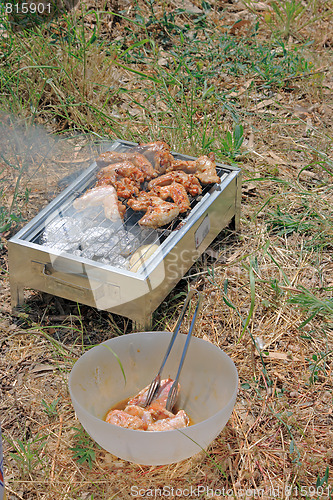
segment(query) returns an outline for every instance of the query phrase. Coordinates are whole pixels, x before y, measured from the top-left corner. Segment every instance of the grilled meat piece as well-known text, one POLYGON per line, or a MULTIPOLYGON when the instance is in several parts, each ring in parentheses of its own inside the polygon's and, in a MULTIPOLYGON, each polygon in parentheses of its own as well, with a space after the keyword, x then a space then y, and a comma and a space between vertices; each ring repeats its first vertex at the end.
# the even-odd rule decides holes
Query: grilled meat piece
POLYGON ((154 170, 153 166, 147 158, 142 154, 138 152, 137 153, 131 152, 122 153, 113 151, 107 151, 100 154, 96 161, 97 165, 100 167, 106 167, 111 164, 128 161, 133 162, 134 166, 140 169, 143 175, 145 180, 150 180, 157 176, 157 172, 154 170))
POLYGON ((187 173, 192 173, 199 179, 202 184, 219 183, 221 182, 220 178, 217 174, 216 169, 215 157, 214 153, 210 153, 209 156, 204 155, 200 157, 193 161, 178 160, 174 160, 172 164, 168 169, 168 171, 181 170, 187 173))
POLYGON ((132 198, 128 200, 128 206, 137 211, 146 210, 146 214, 139 220, 139 224, 142 226, 154 228, 160 227, 172 221, 179 213, 179 207, 173 203, 168 202, 155 195, 152 195, 146 192, 142 191, 137 198, 132 198))
POLYGON ((141 170, 137 167, 135 167, 133 163, 129 161, 123 161, 125 162, 108 165, 100 170, 97 174, 98 181, 96 186, 111 185, 115 187, 118 196, 127 199, 133 195, 137 195, 140 189, 140 185, 144 180, 144 176, 141 170))
POLYGON ((146 181, 147 180, 148 181, 157 176, 158 174, 154 168, 152 164, 143 154, 137 153, 128 153, 131 155, 130 159, 134 164, 136 166, 141 169, 144 175, 146 181))
POLYGON ((192 196, 200 195, 202 193, 202 189, 199 181, 194 175, 185 173, 185 172, 180 170, 178 171, 172 171, 160 176, 155 179, 151 180, 148 185, 148 189, 153 189, 157 186, 165 186, 169 185, 174 182, 182 184, 188 193, 192 196))
MULTIPOLYGON (((119 213, 121 218, 123 219, 126 211, 126 207, 119 199, 117 203, 119 213)), ((104 208, 105 214, 107 214, 107 210, 106 205, 105 203, 104 208)), ((111 218, 109 217, 106 215, 107 218, 111 218)))
POLYGON ((218 183, 222 182, 220 178, 217 174, 216 169, 215 157, 214 153, 210 153, 208 156, 204 155, 195 160, 196 164, 196 169, 195 176, 199 179, 202 184, 218 183))
POLYGON ((113 221, 118 220, 123 217, 125 209, 124 205, 120 204, 117 197, 116 191, 114 187, 110 185, 105 185, 101 186, 97 186, 88 190, 80 197, 73 201, 73 205, 76 210, 80 211, 93 206, 103 206, 105 215, 105 217, 113 221))
POLYGON ((133 162, 129 161, 123 161, 123 162, 112 164, 105 167, 100 170, 97 174, 97 178, 101 179, 106 176, 111 175, 119 177, 127 177, 134 181, 139 185, 144 182, 145 178, 143 173, 141 169, 135 166, 133 162))
POLYGON ((124 177, 117 180, 115 179, 114 175, 103 176, 97 183, 97 186, 103 186, 110 185, 115 187, 117 194, 120 198, 129 199, 133 195, 139 195, 139 188, 134 181, 128 178, 124 177))
POLYGON ((179 212, 183 213, 190 209, 190 203, 185 187, 181 184, 176 182, 172 182, 171 184, 163 186, 157 186, 149 193, 155 194, 164 200, 171 198, 175 204, 179 207, 179 212))
POLYGON ((132 149, 145 155, 149 160, 153 164, 154 168, 158 174, 163 174, 171 165, 175 158, 171 154, 169 145, 162 141, 155 141, 157 142, 142 143, 132 149))
POLYGON ((196 167, 195 160, 190 160, 174 159, 174 160, 170 166, 167 171, 169 172, 176 171, 182 171, 189 174, 194 174, 196 171, 196 167))

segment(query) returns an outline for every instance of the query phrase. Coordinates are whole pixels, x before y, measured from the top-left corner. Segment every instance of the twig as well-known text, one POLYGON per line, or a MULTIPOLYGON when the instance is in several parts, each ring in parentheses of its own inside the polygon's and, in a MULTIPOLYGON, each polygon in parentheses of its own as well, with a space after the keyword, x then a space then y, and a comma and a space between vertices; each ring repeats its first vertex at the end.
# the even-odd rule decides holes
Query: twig
POLYGON ((47 332, 37 330, 34 326, 33 328, 26 330, 20 330, 16 332, 15 332, 8 336, 3 338, 0 342, 0 347, 5 340, 7 341, 13 337, 17 336, 18 335, 26 335, 30 334, 35 335, 39 335, 45 338, 52 344, 54 344, 68 352, 73 356, 80 356, 80 354, 59 341, 58 341, 46 333, 47 332))
POLYGON ((14 491, 6 484, 5 485, 5 490, 9 492, 14 495, 21 500, 24 500, 24 498, 19 495, 19 494, 14 491))
POLYGON ((63 417, 64 416, 60 415, 60 426, 57 441, 55 451, 53 457, 51 472, 50 477, 52 482, 54 480, 54 476, 56 460, 56 456, 60 445, 60 440, 62 431, 63 423, 63 417))
POLYGON ((90 157, 85 159, 81 159, 65 160, 54 159, 53 161, 58 162, 56 163, 67 164, 82 163, 91 161, 90 157))
MULTIPOLYGON (((230 457, 228 457, 228 465, 232 482, 234 492, 237 497, 237 490, 235 485, 235 481, 233 471, 232 462, 230 457)), ((230 450, 230 447, 229 448, 230 450)))
POLYGON ((319 68, 315 71, 298 75, 294 75, 287 77, 284 78, 284 81, 291 80, 293 80, 305 77, 312 76, 316 74, 328 72, 329 70, 330 69, 326 67, 322 67, 320 68, 319 68))

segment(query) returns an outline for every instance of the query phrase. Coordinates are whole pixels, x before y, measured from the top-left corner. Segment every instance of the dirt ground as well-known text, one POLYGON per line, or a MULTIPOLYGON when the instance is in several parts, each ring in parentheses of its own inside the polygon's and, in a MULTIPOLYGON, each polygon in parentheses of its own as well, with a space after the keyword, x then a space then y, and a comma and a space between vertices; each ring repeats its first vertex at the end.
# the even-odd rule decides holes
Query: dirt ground
MULTIPOLYGON (((234 362, 239 374, 239 389, 236 404, 230 420, 208 449, 182 462, 164 466, 142 466, 125 461, 103 450, 84 432, 74 412, 68 389, 68 376, 75 361, 90 347, 111 338, 136 331, 131 321, 123 317, 33 290, 25 290, 25 305, 14 315, 11 308, 8 256, 8 239, 61 192, 77 173, 88 167, 100 148, 91 135, 79 133, 56 137, 41 123, 27 133, 20 121, 4 114, 0 131, 2 156, 1 169, 2 205, 10 207, 19 181, 30 193, 24 201, 24 188, 20 192, 20 216, 13 226, 1 232, 0 269, 0 416, 3 438, 6 489, 9 500, 60 499, 85 500, 147 498, 199 498, 332 499, 333 438, 332 375, 333 310, 332 209, 332 112, 332 19, 321 18, 305 27, 302 33, 314 40, 307 56, 313 61, 312 77, 290 79, 289 84, 273 90, 271 97, 255 101, 250 80, 225 76, 223 87, 235 88, 235 99, 244 124, 244 143, 234 162, 241 167, 243 177, 240 227, 238 231, 224 230, 161 304, 153 316, 153 330, 173 330, 189 286, 203 293, 204 304, 197 336, 223 349, 234 362), (26 157, 29 166, 22 181, 9 159, 26 157)), ((231 26, 240 18, 244 30, 255 15, 242 2, 217 2, 215 16, 220 8, 226 8, 224 24, 231 26)), ((115 37, 125 30, 125 21, 119 19, 113 28, 115 37)), ((127 16, 131 15, 131 3, 117 7, 127 16)), ((266 12, 267 3, 256 2, 257 13, 266 12)), ((137 122, 138 135, 148 133, 142 123, 137 122)), ((105 34, 113 20, 105 20, 105 34)), ((290 46, 298 38, 290 34, 290 46)), ((198 111, 197 127, 203 122, 198 111)), ((134 119, 125 110, 124 119, 134 119)), ((183 148, 190 154, 189 141, 183 148)))

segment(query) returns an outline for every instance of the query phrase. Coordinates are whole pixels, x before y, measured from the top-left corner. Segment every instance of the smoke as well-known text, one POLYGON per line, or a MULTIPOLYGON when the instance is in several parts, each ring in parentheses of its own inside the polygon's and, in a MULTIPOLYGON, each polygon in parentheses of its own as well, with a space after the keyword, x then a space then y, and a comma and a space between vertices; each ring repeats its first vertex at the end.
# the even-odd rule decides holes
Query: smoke
MULTIPOLYGON (((103 207, 92 207, 81 211, 75 210, 72 202, 65 206, 61 206, 51 211, 46 218, 45 227, 40 236, 33 236, 32 242, 50 249, 45 261, 45 270, 44 279, 52 284, 50 290, 57 288, 61 297, 61 287, 73 283, 73 300, 80 300, 81 294, 89 289, 97 309, 110 309, 133 301, 148 294, 162 283, 165 277, 163 257, 158 237, 154 230, 142 230, 138 225, 128 226, 120 219, 116 222, 105 218, 103 207), (124 275, 115 282, 109 272, 97 271, 93 261, 119 269, 127 269, 130 262, 134 263, 144 274, 148 248, 153 248, 160 264, 146 280, 138 279, 138 286, 133 286, 133 281, 124 275)), ((45 127, 34 125, 27 126, 11 116, 3 116, 0 125, 0 166, 3 203, 8 213, 23 216, 15 230, 24 225, 36 215, 93 163, 102 148, 107 148, 107 143, 97 143, 95 138, 86 135, 58 136, 48 132, 45 127)), ((81 194, 75 191, 72 200, 81 194)))
POLYGON ((1 115, 0 120, 0 181, 1 205, 12 214, 23 214, 25 220, 29 220, 35 215, 83 170, 90 164, 97 153, 99 146, 87 135, 58 136, 48 132, 46 128, 39 125, 27 125, 23 122, 10 115, 1 115))

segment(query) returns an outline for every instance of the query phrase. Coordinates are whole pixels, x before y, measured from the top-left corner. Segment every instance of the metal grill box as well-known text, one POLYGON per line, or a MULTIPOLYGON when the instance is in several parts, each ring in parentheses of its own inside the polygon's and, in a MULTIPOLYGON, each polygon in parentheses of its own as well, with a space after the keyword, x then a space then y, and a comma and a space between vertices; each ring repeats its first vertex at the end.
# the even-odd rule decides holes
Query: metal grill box
MULTIPOLYGON (((143 229, 137 222, 141 215, 128 210, 124 220, 121 224, 106 220, 101 210, 95 209, 80 218, 73 207, 73 200, 95 184, 98 167, 95 162, 9 241, 9 262, 11 297, 13 309, 24 302, 23 289, 28 288, 45 292, 127 317, 144 327, 149 325, 152 313, 221 231, 231 223, 237 229, 239 223, 240 205, 240 169, 217 163, 217 171, 222 183, 211 185, 204 189, 202 195, 191 201, 191 209, 184 217, 179 217, 168 226, 154 230, 143 229)), ((136 144, 124 141, 116 141, 107 149, 124 153, 136 144)), ((194 160, 195 158, 172 152, 175 159, 194 160)))

